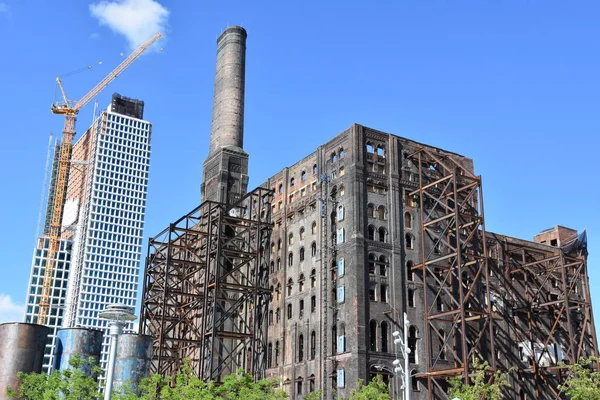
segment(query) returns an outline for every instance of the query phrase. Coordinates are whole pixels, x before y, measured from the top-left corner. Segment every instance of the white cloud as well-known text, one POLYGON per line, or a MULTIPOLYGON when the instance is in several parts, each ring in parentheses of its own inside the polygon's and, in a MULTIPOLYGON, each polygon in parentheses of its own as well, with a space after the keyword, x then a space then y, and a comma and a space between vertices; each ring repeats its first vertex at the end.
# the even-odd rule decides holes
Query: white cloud
POLYGON ((101 36, 97 33, 91 33, 90 35, 90 39, 97 39, 101 36))
POLYGON ((4 294, 0 294, 0 323, 9 322, 23 322, 23 316, 24 308, 22 305, 18 305, 14 303, 9 295, 4 294))
POLYGON ((129 46, 133 49, 148 39, 157 32, 163 32, 167 26, 167 21, 170 11, 155 0, 114 0, 112 1, 103 1, 89 5, 92 16, 99 20, 100 25, 106 26, 113 31, 124 36, 127 39, 129 46))
POLYGON ((7 3, 0 2, 0 14, 4 14, 9 15, 10 13, 10 8, 7 3))

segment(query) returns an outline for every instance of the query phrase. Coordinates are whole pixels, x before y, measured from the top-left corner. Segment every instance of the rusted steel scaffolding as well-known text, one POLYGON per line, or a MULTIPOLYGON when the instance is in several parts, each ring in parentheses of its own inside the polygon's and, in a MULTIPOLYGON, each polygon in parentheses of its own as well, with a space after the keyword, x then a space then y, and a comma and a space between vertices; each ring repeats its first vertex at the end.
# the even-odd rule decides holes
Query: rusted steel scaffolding
POLYGON ((272 229, 271 216, 272 191, 259 187, 232 206, 208 200, 150 240, 144 282, 140 332, 154 336, 151 372, 170 376, 177 372, 186 358, 201 379, 220 382, 223 377, 242 368, 258 378, 264 375, 266 360, 266 320, 271 293, 268 284, 268 246, 272 229))
POLYGON ((474 356, 486 361, 495 369, 493 319, 490 305, 488 301, 490 293, 486 248, 481 179, 473 174, 451 156, 434 153, 431 149, 423 148, 410 156, 419 168, 419 188, 409 194, 419 204, 421 228, 421 261, 413 268, 424 283, 424 298, 425 304, 424 323, 425 363, 427 371, 417 376, 426 380, 430 398, 447 399, 447 379, 461 374, 468 383, 474 356))
POLYGON ((587 271, 585 240, 576 237, 565 246, 557 248, 497 235, 488 235, 492 289, 491 301, 494 311, 499 350, 502 355, 501 365, 505 368, 516 367, 516 373, 512 380, 512 398, 561 399, 565 397, 558 389, 558 385, 565 379, 564 366, 559 365, 560 360, 568 366, 583 357, 598 356, 597 340, 594 325, 587 271))
POLYGON ((424 335, 426 371, 418 373, 417 378, 427 381, 428 399, 448 399, 448 380, 458 375, 468 382, 475 358, 486 361, 493 371, 514 369, 509 378, 511 386, 504 390, 510 399, 564 399, 557 386, 565 379, 563 362, 567 365, 577 362, 581 357, 598 356, 598 352, 587 272, 585 239, 578 237, 559 248, 485 232, 481 178, 474 175, 455 157, 424 148, 409 156, 419 169, 418 189, 409 193, 410 201, 418 203, 420 210, 421 234, 421 261, 412 268, 424 284, 424 335))

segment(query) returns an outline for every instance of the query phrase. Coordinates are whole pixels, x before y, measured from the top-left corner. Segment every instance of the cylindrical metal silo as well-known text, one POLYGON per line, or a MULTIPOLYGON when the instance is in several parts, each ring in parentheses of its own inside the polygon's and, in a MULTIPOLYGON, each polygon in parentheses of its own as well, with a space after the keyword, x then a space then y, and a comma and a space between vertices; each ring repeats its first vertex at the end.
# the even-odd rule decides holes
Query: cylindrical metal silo
POLYGON ((120 335, 118 339, 118 348, 115 366, 113 383, 115 391, 122 387, 131 387, 136 393, 140 382, 148 373, 151 360, 152 344, 153 338, 148 335, 141 335, 133 333, 126 333, 120 335))
POLYGON ((14 391, 18 389, 19 381, 17 377, 17 372, 41 372, 44 358, 44 352, 50 330, 50 328, 40 325, 24 323, 5 323, 0 325, 0 400, 5 400, 9 399, 7 390, 10 386, 14 391))
POLYGON ((66 328, 58 331, 56 339, 56 353, 54 359, 54 369, 62 370, 70 368, 70 362, 76 354, 83 359, 84 363, 80 369, 88 375, 91 375, 91 368, 94 363, 98 365, 100 360, 102 345, 103 332, 99 330, 83 328, 66 328), (89 360, 90 356, 93 360, 90 364, 89 360))

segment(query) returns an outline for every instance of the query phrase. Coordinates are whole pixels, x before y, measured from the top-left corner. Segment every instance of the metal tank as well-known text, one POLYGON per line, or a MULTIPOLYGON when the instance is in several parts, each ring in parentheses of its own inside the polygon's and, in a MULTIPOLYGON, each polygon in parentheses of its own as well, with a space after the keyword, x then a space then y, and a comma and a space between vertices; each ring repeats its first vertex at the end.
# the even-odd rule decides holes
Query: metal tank
POLYGON ((0 325, 0 400, 9 400, 7 389, 10 388, 17 391, 19 384, 17 376, 18 371, 27 373, 34 372, 40 373, 42 369, 44 357, 44 352, 50 330, 50 328, 41 325, 24 323, 5 323, 0 325))
POLYGON ((147 376, 151 360, 153 338, 148 335, 143 335, 132 333, 125 333, 118 336, 118 348, 115 365, 113 383, 115 392, 122 388, 130 387, 137 393, 139 384, 143 378, 147 376))
POLYGON ((99 365, 102 346, 103 332, 99 330, 84 328, 65 328, 58 331, 56 338, 56 352, 53 366, 55 370, 62 370, 70 368, 70 361, 76 355, 82 357, 84 361, 83 365, 79 369, 83 371, 86 375, 91 376, 92 372, 92 367, 94 364, 99 365), (94 361, 89 361, 90 356, 94 361))

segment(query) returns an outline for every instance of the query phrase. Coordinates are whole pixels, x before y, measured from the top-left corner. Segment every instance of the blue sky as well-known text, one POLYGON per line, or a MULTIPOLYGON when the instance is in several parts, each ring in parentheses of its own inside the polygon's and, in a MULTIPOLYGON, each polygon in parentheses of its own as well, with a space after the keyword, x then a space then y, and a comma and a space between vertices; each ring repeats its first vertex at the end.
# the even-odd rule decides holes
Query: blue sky
MULTIPOLYGON (((153 142, 145 237, 154 235, 199 203, 202 163, 208 152, 217 35, 228 25, 241 24, 248 30, 245 146, 250 155, 251 187, 296 161, 355 122, 473 157, 477 173, 483 176, 487 230, 529 239, 540 230, 559 224, 588 231, 590 276, 596 312, 600 311, 600 219, 598 209, 600 191, 596 161, 600 118, 600 3, 593 1, 570 2, 550 0, 510 1, 299 1, 172 1, 132 0, 104 3, 79 0, 65 0, 60 3, 28 0, 0 0, 1 85, 0 180, 3 187, 0 199, 0 241, 3 245, 0 286, 0 322, 16 318, 24 301, 37 222, 49 132, 59 135, 64 120, 49 113, 55 90, 54 77, 91 64, 93 69, 64 79, 68 96, 77 100, 124 58, 133 44, 162 28, 166 35, 158 50, 144 55, 98 97, 101 108, 107 106, 114 91, 146 101, 145 117, 154 124, 153 142), (113 3, 135 11, 129 14, 113 13, 113 3)), ((78 131, 82 133, 92 120, 92 103, 79 114, 78 131)))

